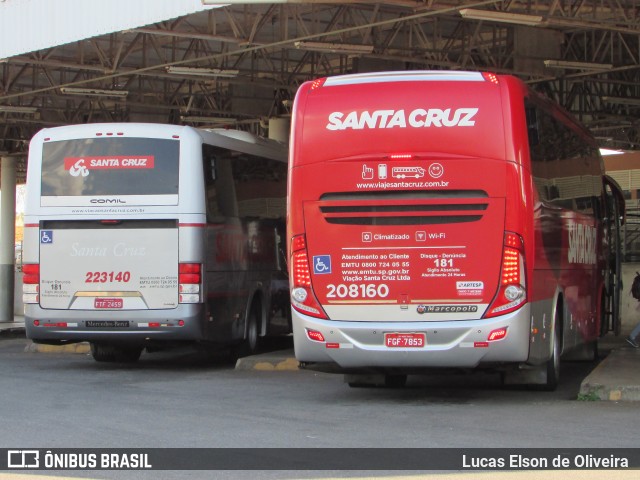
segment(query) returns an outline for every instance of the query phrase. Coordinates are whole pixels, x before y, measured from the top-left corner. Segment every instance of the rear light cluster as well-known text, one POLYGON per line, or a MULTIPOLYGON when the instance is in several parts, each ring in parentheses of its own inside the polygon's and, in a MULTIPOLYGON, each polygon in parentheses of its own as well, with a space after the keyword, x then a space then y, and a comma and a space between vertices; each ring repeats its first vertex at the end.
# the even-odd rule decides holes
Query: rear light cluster
POLYGON ((180 319, 177 323, 169 321, 163 323, 161 322, 139 322, 136 324, 138 328, 150 328, 173 327, 183 327, 185 324, 184 320, 180 319))
POLYGON ((526 292, 526 288, 524 252, 524 245, 521 237, 515 233, 509 232, 505 232, 503 248, 501 273, 499 290, 490 307, 485 315, 485 318, 501 315, 514 311, 524 304, 527 298, 526 292))
POLYGON ((65 328, 78 327, 78 322, 50 322, 46 321, 34 320, 33 323, 34 326, 39 327, 41 326, 47 328, 65 328))
POLYGON ((315 80, 314 80, 311 85, 310 90, 315 90, 321 87, 322 87, 326 80, 326 78, 320 78, 315 80))
POLYGON ((291 286, 291 302, 293 307, 302 313, 318 318, 327 318, 325 313, 314 294, 311 284, 311 277, 306 242, 304 235, 299 235, 292 238, 291 243, 291 286))
POLYGON ((482 75, 486 81, 497 85, 499 84, 499 80, 496 74, 489 72, 483 72, 482 75))
POLYGON ((200 303, 201 301, 201 278, 202 280, 201 264, 195 263, 180 263, 178 275, 179 277, 179 303, 187 304, 200 303))
POLYGON ((24 264, 22 270, 23 268, 23 304, 39 304, 39 283, 40 281, 39 264, 24 264))

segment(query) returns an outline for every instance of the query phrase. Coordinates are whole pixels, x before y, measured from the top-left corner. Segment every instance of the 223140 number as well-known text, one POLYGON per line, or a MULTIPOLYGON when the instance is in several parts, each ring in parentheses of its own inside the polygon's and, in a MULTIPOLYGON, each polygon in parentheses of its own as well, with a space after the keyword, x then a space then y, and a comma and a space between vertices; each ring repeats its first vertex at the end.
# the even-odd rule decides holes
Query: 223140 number
POLYGON ((131 275, 129 271, 121 272, 106 272, 87 272, 85 275, 85 283, 96 283, 119 282, 126 283, 130 281, 131 275))
POLYGON ((338 285, 330 284, 326 286, 328 287, 327 298, 351 298, 355 299, 364 298, 386 298, 389 294, 389 287, 385 284, 340 284, 338 285))

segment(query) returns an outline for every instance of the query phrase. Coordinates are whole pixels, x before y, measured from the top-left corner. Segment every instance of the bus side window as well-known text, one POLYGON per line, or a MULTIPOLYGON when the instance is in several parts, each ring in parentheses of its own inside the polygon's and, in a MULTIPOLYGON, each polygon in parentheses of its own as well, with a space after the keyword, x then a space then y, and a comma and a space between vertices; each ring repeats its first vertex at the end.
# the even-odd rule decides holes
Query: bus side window
POLYGON ((537 119, 536 110, 534 106, 526 106, 525 111, 526 120, 528 136, 529 146, 532 151, 536 151, 535 147, 536 147, 540 144, 538 128, 539 130, 537 119))
POLYGON ((221 221, 221 218, 238 217, 238 207, 230 157, 223 155, 223 152, 215 147, 203 145, 203 172, 205 183, 207 221, 212 222, 221 221))
POLYGON ((214 181, 215 181, 216 177, 216 165, 215 158, 212 157, 210 160, 210 164, 209 166, 211 179, 214 181))
POLYGON ((212 221, 215 217, 219 217, 220 214, 217 203, 215 183, 216 174, 215 169, 216 167, 215 152, 211 146, 203 145, 203 150, 202 154, 203 162, 203 174, 205 185, 205 191, 206 213, 207 221, 212 221))

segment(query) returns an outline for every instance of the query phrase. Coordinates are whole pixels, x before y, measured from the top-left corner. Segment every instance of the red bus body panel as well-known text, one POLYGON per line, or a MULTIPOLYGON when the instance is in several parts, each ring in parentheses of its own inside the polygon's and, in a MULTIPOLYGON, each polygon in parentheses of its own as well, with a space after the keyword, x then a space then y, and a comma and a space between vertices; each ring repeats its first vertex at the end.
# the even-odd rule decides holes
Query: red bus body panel
MULTIPOLYGON (((532 94, 520 80, 505 76, 488 76, 473 72, 396 72, 329 78, 303 84, 295 98, 290 148, 288 223, 289 258, 292 253, 291 239, 304 234, 313 293, 323 312, 310 316, 294 307, 294 340, 299 361, 334 361, 344 367, 469 366, 494 362, 544 363, 551 355, 552 315, 560 294, 568 313, 564 327, 570 331, 565 347, 595 340, 599 334, 602 257, 597 217, 540 200, 532 169, 524 99, 532 94), (516 311, 488 316, 502 280, 503 244, 507 231, 522 240, 521 280, 526 289, 526 302, 516 311), (404 342, 403 332, 418 332, 416 346, 397 347, 397 338, 404 342), (507 336, 496 343, 486 341, 492 331, 505 327, 507 336), (331 349, 306 336, 309 329, 321 332, 331 349), (394 345, 385 344, 386 333, 392 334, 394 345)), ((602 169, 595 169, 586 182, 601 182, 602 169)), ((557 177, 571 177, 571 171, 552 173, 557 177)))

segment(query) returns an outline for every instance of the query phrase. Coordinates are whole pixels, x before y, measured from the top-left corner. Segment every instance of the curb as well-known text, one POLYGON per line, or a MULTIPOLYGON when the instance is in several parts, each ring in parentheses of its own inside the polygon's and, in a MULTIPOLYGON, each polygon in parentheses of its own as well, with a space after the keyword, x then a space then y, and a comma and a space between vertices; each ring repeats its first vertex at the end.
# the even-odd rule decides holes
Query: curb
POLYGON ((599 364, 581 383, 579 395, 583 400, 624 401, 640 401, 640 386, 637 375, 640 364, 640 352, 627 348, 621 348, 611 352, 604 361, 599 364))
POLYGON ((299 370, 299 363, 292 354, 288 354, 287 352, 272 352, 274 353, 269 353, 251 356, 238 359, 234 370, 277 371, 295 371, 299 370))
POLYGON ((90 354, 90 348, 89 344, 85 342, 78 343, 63 345, 51 345, 30 343, 26 346, 24 351, 30 353, 63 353, 86 354, 90 354))
MULTIPOLYGON (((292 354, 288 354, 283 352, 272 352, 238 359, 235 366, 235 370, 278 371, 295 371, 299 370, 299 363, 292 354)), ((90 346, 88 342, 84 342, 62 345, 56 345, 38 344, 31 342, 25 346, 24 352, 29 353, 34 353, 57 354, 61 353, 76 354, 91 354, 90 346)))

